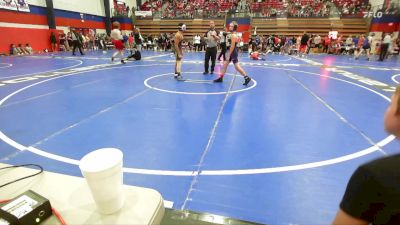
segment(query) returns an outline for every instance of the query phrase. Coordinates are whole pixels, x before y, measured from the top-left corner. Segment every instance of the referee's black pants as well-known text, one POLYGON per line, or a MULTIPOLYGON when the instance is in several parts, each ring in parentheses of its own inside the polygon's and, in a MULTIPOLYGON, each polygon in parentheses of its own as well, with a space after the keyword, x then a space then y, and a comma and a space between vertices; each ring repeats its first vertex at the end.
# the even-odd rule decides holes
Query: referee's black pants
POLYGON ((215 67, 216 58, 217 52, 217 47, 208 47, 206 48, 205 61, 205 68, 204 72, 209 72, 209 63, 210 57, 212 62, 211 67, 211 72, 213 72, 215 67))
POLYGON ((385 59, 388 52, 389 44, 387 44, 383 43, 382 45, 381 43, 381 50, 380 54, 379 61, 383 61, 385 59))

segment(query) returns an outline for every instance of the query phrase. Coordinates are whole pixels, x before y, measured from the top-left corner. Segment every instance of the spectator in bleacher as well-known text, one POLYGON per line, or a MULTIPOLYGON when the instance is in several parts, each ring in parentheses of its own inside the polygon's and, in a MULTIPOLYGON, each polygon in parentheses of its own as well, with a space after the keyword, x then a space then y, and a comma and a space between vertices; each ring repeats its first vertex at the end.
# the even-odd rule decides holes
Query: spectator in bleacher
POLYGON ((211 58, 211 74, 213 74, 215 66, 217 51, 217 44, 220 39, 219 34, 219 32, 215 29, 215 25, 214 21, 210 21, 210 27, 208 31, 206 32, 205 36, 206 46, 207 44, 205 56, 204 69, 205 69, 203 73, 204 75, 209 73, 209 62, 211 58))

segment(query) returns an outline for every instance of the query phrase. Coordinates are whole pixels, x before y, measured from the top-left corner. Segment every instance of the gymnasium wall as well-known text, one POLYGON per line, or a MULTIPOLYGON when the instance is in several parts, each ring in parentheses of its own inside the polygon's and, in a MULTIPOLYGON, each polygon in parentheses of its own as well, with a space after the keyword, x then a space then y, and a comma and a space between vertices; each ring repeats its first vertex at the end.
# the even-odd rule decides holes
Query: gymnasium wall
MULTIPOLYGON (((104 4, 104 0, 53 0, 53 5, 55 10, 56 9, 67 11, 76 12, 94 15, 101 16, 105 17, 104 4)), ((46 7, 46 3, 45 0, 27 0, 29 1, 25 1, 30 5, 33 5, 42 7, 46 7)), ((110 3, 114 2, 111 0, 110 3)), ((113 5, 112 3, 111 8, 113 5)))

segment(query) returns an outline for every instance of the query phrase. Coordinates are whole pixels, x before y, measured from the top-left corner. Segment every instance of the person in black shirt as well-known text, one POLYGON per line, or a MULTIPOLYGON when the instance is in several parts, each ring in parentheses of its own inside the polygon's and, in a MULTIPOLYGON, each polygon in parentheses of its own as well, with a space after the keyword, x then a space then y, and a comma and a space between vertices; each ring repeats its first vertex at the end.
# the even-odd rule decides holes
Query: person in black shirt
POLYGON ((73 48, 72 51, 72 55, 75 55, 75 51, 78 46, 79 51, 81 55, 84 55, 82 48, 82 38, 80 34, 74 29, 71 28, 71 35, 73 48))
MULTIPOLYGON (((400 154, 395 155, 372 161, 361 166, 354 172, 348 183, 346 191, 340 204, 340 208, 332 225, 341 225, 348 224, 357 225, 380 224, 400 224, 400 154)), ((386 112, 384 118, 384 126, 386 131, 396 136, 396 138, 400 138, 400 86, 398 86, 392 98, 391 103, 386 112)))
POLYGON ((135 44, 138 51, 141 51, 142 49, 142 44, 143 38, 140 32, 140 29, 138 28, 135 29, 134 38, 135 44))
POLYGON ((305 31, 301 39, 300 48, 300 55, 304 57, 305 54, 308 46, 309 37, 307 33, 305 31))
POLYGON ((55 35, 54 32, 51 32, 50 39, 51 44, 52 52, 55 52, 57 49, 57 40, 55 35))
POLYGON ((226 32, 221 32, 220 35, 220 45, 221 51, 218 57, 217 57, 219 61, 221 60, 221 56, 223 57, 223 61, 227 60, 225 55, 227 50, 226 42, 227 30, 224 31, 226 32))

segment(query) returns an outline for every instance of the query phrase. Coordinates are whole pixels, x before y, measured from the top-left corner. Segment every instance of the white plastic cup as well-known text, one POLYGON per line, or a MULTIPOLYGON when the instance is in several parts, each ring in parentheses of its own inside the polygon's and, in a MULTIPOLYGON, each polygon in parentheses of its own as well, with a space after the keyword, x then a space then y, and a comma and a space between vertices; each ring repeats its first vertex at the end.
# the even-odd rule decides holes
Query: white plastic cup
POLYGON ((111 214, 121 209, 124 203, 123 186, 123 153, 119 149, 113 148, 103 148, 91 152, 84 156, 80 161, 79 166, 82 173, 85 178, 90 189, 91 193, 100 213, 105 214, 111 214))

